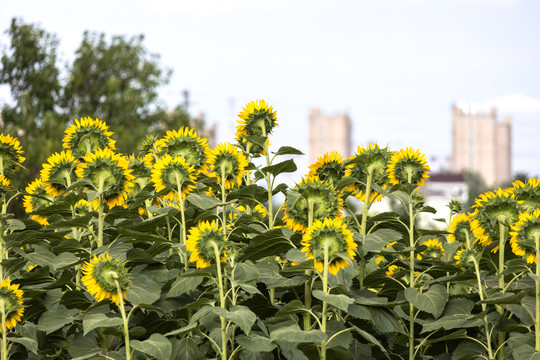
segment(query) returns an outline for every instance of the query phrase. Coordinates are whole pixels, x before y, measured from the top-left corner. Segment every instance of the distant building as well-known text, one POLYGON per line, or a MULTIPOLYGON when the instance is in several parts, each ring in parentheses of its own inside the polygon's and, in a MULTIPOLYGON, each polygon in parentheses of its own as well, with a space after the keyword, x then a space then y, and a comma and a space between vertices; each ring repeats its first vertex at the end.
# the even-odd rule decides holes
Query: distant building
POLYGON ((317 158, 323 155, 327 152, 334 150, 341 154, 344 158, 348 158, 351 154, 352 144, 351 138, 352 128, 352 122, 346 110, 342 114, 330 116, 322 114, 319 108, 310 109, 309 120, 309 159, 311 164, 317 161, 317 158))
POLYGON ((449 219, 449 210, 447 206, 451 200, 458 200, 464 205, 468 199, 468 188, 464 174, 460 173, 431 173, 426 181, 424 186, 419 189, 425 195, 425 204, 434 208, 437 212, 436 214, 426 213, 422 213, 420 217, 421 225, 427 227, 445 228, 447 226, 444 223, 433 220, 439 218, 449 219))
POLYGON ((511 180, 511 161, 512 151, 511 128, 512 118, 504 117, 501 122, 497 120, 496 110, 492 108, 488 113, 478 113, 470 103, 459 103, 452 107, 452 122, 453 126, 452 147, 452 171, 459 172, 469 170, 478 173, 488 186, 495 186, 511 180))

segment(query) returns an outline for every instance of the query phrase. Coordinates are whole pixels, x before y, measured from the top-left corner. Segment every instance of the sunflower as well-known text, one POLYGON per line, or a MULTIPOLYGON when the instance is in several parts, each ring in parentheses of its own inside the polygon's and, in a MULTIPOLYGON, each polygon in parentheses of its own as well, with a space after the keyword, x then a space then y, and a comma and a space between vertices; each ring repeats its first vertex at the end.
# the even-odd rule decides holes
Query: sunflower
POLYGON ((195 189, 195 185, 196 180, 195 175, 195 168, 187 163, 182 156, 171 157, 169 154, 167 154, 157 160, 151 171, 151 178, 157 193, 166 190, 169 192, 165 195, 165 199, 179 199, 179 195, 178 192, 180 192, 183 199, 185 199, 189 193, 195 189))
MULTIPOLYGON (((355 183, 348 185, 346 189, 353 194, 358 199, 364 201, 365 199, 366 185, 369 172, 372 172, 372 184, 376 184, 385 190, 389 180, 386 170, 388 166, 392 153, 387 147, 381 149, 377 144, 372 143, 367 147, 363 148, 358 145, 356 155, 354 155, 347 161, 351 163, 346 166, 345 176, 351 177, 357 180, 355 183)), ((376 191, 371 189, 369 197, 369 202, 380 201, 384 196, 376 191)))
MULTIPOLYGON (((26 213, 31 213, 40 209, 44 208, 48 206, 52 203, 53 197, 47 194, 47 193, 44 185, 40 179, 36 179, 28 185, 25 189, 28 194, 23 197, 23 205, 25 209, 26 213), (50 201, 45 200, 49 199, 50 201)), ((35 221, 44 226, 49 225, 47 218, 43 216, 39 215, 31 215, 30 219, 35 221)))
POLYGON ((429 239, 421 244, 427 248, 425 250, 417 254, 417 260, 440 260, 444 256, 445 252, 441 242, 437 239, 429 239))
MULTIPOLYGON (((239 212, 251 215, 254 220, 262 222, 265 219, 267 215, 267 211, 265 207, 260 204, 258 204, 254 207, 248 207, 247 209, 242 205, 237 206, 236 208, 239 212)), ((229 213, 229 219, 234 220, 238 218, 238 213, 237 213, 233 211, 229 213)))
POLYGON ((79 119, 74 121, 76 122, 65 130, 65 135, 63 139, 63 149, 72 150, 73 156, 80 159, 90 152, 95 152, 99 149, 109 148, 111 150, 115 150, 115 143, 116 141, 111 138, 112 132, 108 131, 109 128, 106 123, 96 118, 95 120, 89 117, 79 119))
POLYGON ((198 136, 194 129, 186 127, 181 127, 178 131, 172 130, 167 131, 165 136, 154 143, 154 150, 150 150, 144 158, 147 166, 152 167, 155 161, 166 154, 170 154, 172 157, 183 156, 186 162, 195 168, 197 174, 202 171, 204 165, 207 158, 208 144, 207 139, 198 136))
POLYGON ((518 256, 525 256, 528 263, 536 263, 537 257, 535 239, 540 237, 540 209, 536 208, 532 213, 527 212, 519 214, 518 221, 512 225, 510 233, 511 237, 510 242, 513 252, 518 256))
POLYGON ((322 157, 318 157, 317 161, 313 164, 309 166, 310 170, 308 176, 312 177, 316 176, 323 181, 328 181, 333 184, 335 184, 341 179, 345 176, 345 170, 343 167, 343 157, 339 153, 335 151, 325 153, 322 157))
MULTIPOLYGON (((263 144, 248 141, 246 137, 247 135, 243 133, 236 133, 235 135, 235 139, 237 142, 238 146, 240 146, 243 151, 246 152, 248 151, 248 144, 249 146, 249 153, 252 154, 256 155, 258 154, 262 155, 266 155, 263 144)), ((268 137, 267 137, 265 141, 267 149, 270 145, 270 141, 268 137)))
POLYGON ((47 160, 48 163, 43 164, 43 168, 41 171, 41 179, 45 186, 46 192, 53 197, 58 197, 77 179, 74 171, 77 166, 78 162, 72 154, 72 150, 68 150, 51 155, 47 160))
POLYGON ((391 184, 414 184, 418 186, 424 185, 424 181, 428 178, 429 167, 426 163, 425 155, 421 154, 418 150, 414 150, 411 148, 407 148, 395 153, 391 156, 387 170, 389 178, 391 184))
POLYGON ((470 226, 471 222, 470 214, 461 213, 453 217, 448 230, 451 234, 450 235, 449 242, 459 241, 460 243, 465 244, 467 243, 467 235, 465 232, 467 232, 470 240, 473 235, 470 226))
POLYGON ((357 245, 354 241, 352 232, 348 230, 346 224, 342 223, 342 219, 330 218, 324 218, 324 220, 318 220, 314 222, 312 226, 308 228, 302 239, 301 244, 303 247, 301 251, 304 252, 307 260, 313 259, 315 268, 321 274, 324 269, 324 248, 325 242, 328 246, 328 270, 330 274, 337 275, 338 271, 348 266, 349 262, 341 257, 339 253, 346 253, 350 259, 354 258, 357 245))
POLYGON ((125 266, 120 260, 111 257, 107 252, 99 256, 95 255, 89 262, 85 262, 82 266, 82 271, 84 275, 81 279, 82 284, 86 287, 89 293, 99 302, 105 299, 111 299, 114 303, 118 305, 120 301, 117 289, 116 280, 119 283, 123 298, 126 299, 126 290, 130 285, 130 276, 125 266))
POLYGON ((529 178, 528 182, 524 183, 518 180, 512 183, 513 187, 513 192, 514 196, 520 205, 520 208, 524 211, 531 212, 540 207, 540 180, 536 178, 529 178))
POLYGON ((11 183, 10 179, 3 175, 0 175, 0 195, 4 195, 5 194, 9 191, 11 190, 11 183))
MULTIPOLYGON (((5 312, 6 312, 5 316, 6 320, 5 325, 7 329, 11 329, 15 327, 17 322, 20 321, 24 311, 23 303, 22 299, 23 295, 23 291, 19 289, 19 284, 11 284, 11 281, 8 279, 3 279, 0 284, 0 299, 4 304, 5 312)), ((2 331, 3 325, 1 315, 0 318, 0 331, 2 331)))
POLYGON ((342 218, 342 211, 343 201, 340 196, 340 193, 333 188, 329 182, 322 181, 317 177, 305 177, 300 184, 296 185, 291 192, 288 193, 286 201, 284 205, 284 213, 283 220, 288 228, 296 232, 305 232, 308 227, 309 207, 311 203, 313 207, 313 221, 327 218, 342 218))
POLYGON ((247 136, 260 136, 267 137, 277 125, 277 120, 276 113, 271 105, 270 107, 263 99, 255 101, 249 102, 238 115, 240 119, 238 123, 236 134, 237 138, 241 138, 242 135, 247 136))
POLYGON ((469 267, 474 266, 474 259, 477 255, 477 252, 473 249, 468 250, 464 248, 459 248, 456 252, 454 256, 455 262, 456 260, 456 265, 457 265, 464 269, 469 267))
MULTIPOLYGON (((474 235, 482 246, 489 246, 495 241, 500 241, 499 226, 499 220, 506 225, 513 224, 518 217, 518 204, 514 196, 511 188, 503 190, 500 188, 494 192, 490 191, 480 195, 475 201, 475 210, 471 216, 471 229, 474 235)), ((495 252, 498 250, 498 242, 492 251, 495 252)))
MULTIPOLYGON (((115 154, 112 150, 107 148, 100 149, 93 153, 89 153, 84 156, 84 162, 79 164, 75 171, 78 177, 88 179, 98 191, 103 191, 103 201, 111 208, 115 206, 123 206, 133 185, 133 181, 135 177, 131 174, 132 170, 129 169, 129 161, 123 156, 119 154, 115 154)), ((99 199, 94 199, 93 204, 94 208, 99 207, 99 199)))
POLYGON ((0 175, 11 175, 8 173, 16 171, 20 168, 18 165, 23 163, 26 159, 22 156, 24 153, 18 139, 13 137, 10 135, 4 135, 3 132, 0 136, 0 175))
POLYGON ((219 227, 216 221, 209 222, 207 221, 202 221, 198 223, 197 227, 192 227, 189 231, 186 242, 186 250, 191 252, 190 259, 191 262, 196 262, 196 268, 203 268, 208 267, 215 258, 215 254, 213 244, 217 245, 218 249, 220 250, 221 262, 226 262, 226 252, 222 249, 225 239, 223 235, 223 229, 219 227))
POLYGON ((217 178, 217 182, 221 185, 223 173, 225 180, 225 189, 233 188, 236 185, 241 185, 243 176, 246 170, 244 169, 248 166, 248 162, 243 152, 237 150, 237 148, 229 143, 221 143, 212 150, 209 150, 207 154, 208 162, 206 165, 206 172, 208 176, 217 178))

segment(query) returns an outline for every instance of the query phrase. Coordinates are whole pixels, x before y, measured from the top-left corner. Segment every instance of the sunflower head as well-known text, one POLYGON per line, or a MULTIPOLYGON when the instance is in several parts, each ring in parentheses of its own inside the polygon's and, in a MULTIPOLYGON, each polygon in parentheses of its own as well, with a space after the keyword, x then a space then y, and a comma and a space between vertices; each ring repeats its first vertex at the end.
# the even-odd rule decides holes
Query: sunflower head
MULTIPOLYGON (((23 303, 22 299, 23 295, 23 291, 19 289, 19 284, 11 284, 11 281, 9 279, 5 279, 0 282, 0 302, 3 302, 4 307, 6 314, 6 320, 5 324, 7 329, 11 329, 15 327, 17 322, 20 321, 24 311, 23 303)), ((2 320, 0 315, 0 331, 2 331, 2 320)))
POLYGON ((157 193, 165 190, 168 191, 164 198, 169 199, 179 199, 179 194, 185 199, 189 193, 195 189, 195 184, 196 180, 195 175, 195 168, 187 163, 182 156, 171 157, 169 154, 167 154, 157 160, 152 169, 151 174, 152 174, 151 178, 157 193))
POLYGON ((467 235, 472 240, 473 234, 470 227, 471 219, 470 214, 461 213, 453 217, 448 230, 451 234, 449 240, 449 242, 459 241, 460 243, 465 244, 467 243, 467 235))
POLYGON ((468 250, 465 248, 461 248, 456 251, 456 252, 454 256, 454 260, 456 261, 456 265, 457 265, 464 269, 469 268, 474 266, 474 260, 478 255, 478 253, 473 249, 468 250))
POLYGON ((293 190, 288 193, 286 201, 284 205, 284 213, 283 220, 288 228, 296 232, 306 232, 309 225, 309 211, 311 207, 313 211, 313 221, 318 220, 322 220, 325 218, 337 218, 341 219, 343 203, 340 192, 336 191, 329 182, 322 181, 317 177, 305 177, 300 184, 296 185, 293 190))
POLYGON ((235 139, 239 147, 246 153, 252 154, 255 158, 260 155, 266 155, 265 150, 264 143, 266 143, 266 147, 270 147, 270 141, 268 137, 264 141, 264 138, 260 137, 261 141, 249 141, 246 134, 237 132, 235 135, 235 139))
MULTIPOLYGON (((47 193, 44 185, 40 179, 36 179, 27 186, 25 190, 30 195, 25 195, 23 198, 23 205, 25 209, 26 213, 31 213, 38 210, 42 209, 48 206, 52 203, 53 198, 47 193)), ((47 218, 43 216, 34 214, 29 218, 35 221, 44 226, 49 225, 47 218)))
MULTIPOLYGON (((263 222, 267 215, 267 211, 265 207, 260 204, 258 204, 254 207, 249 207, 247 208, 242 205, 237 206, 236 208, 240 213, 247 214, 251 215, 254 220, 261 222, 263 222)), ((230 212, 229 215, 231 220, 234 220, 238 218, 238 214, 235 212, 230 212)))
POLYGON ((325 153, 322 157, 318 157, 317 162, 309 166, 310 170, 308 176, 312 177, 316 176, 323 181, 327 181, 333 184, 335 184, 341 179, 345 176, 345 170, 343 166, 343 157, 339 153, 335 151, 325 153))
POLYGON ((129 273, 125 266, 120 260, 111 257, 107 252, 98 256, 94 256, 89 262, 85 262, 82 267, 82 271, 84 275, 81 279, 82 284, 85 286, 90 294, 95 297, 98 302, 107 299, 111 299, 114 303, 118 305, 120 301, 117 286, 117 281, 120 286, 123 298, 126 299, 125 291, 130 285, 130 278, 129 273))
POLYGON ((439 260, 443 257, 445 252, 441 242, 437 239, 430 239, 422 243, 423 246, 427 246, 425 250, 417 254, 417 260, 439 260))
POLYGON ((89 117, 79 119, 74 121, 76 122, 65 130, 65 135, 63 139, 63 148, 72 151, 73 156, 80 159, 90 152, 94 152, 100 149, 108 148, 115 151, 115 141, 110 137, 114 134, 107 130, 110 128, 102 121, 96 118, 95 120, 89 117))
POLYGON ((513 182, 513 186, 512 191, 515 198, 518 202, 522 211, 526 211, 531 212, 540 207, 540 180, 536 178, 529 178, 526 184, 518 180, 518 181, 513 182))
MULTIPOLYGON (((84 178, 90 181, 97 190, 103 192, 103 201, 111 208, 115 206, 123 206, 133 185, 134 176, 129 168, 129 162, 126 157, 115 153, 108 148, 104 149, 100 149, 93 153, 88 153, 83 157, 84 162, 79 163, 75 172, 80 179, 84 178)), ((99 200, 94 199, 94 208, 98 208, 99 200)))
POLYGON ((313 259, 315 267, 318 272, 322 273, 324 268, 324 249, 326 244, 328 251, 328 272, 336 276, 339 271, 349 265, 349 262, 341 257, 340 254, 346 254, 350 259, 354 258, 357 245, 354 241, 352 233, 340 219, 332 218, 326 218, 322 220, 316 220, 311 227, 309 227, 303 236, 301 243, 303 247, 301 251, 305 253, 306 259, 313 259))
POLYGON ((48 158, 41 171, 41 179, 45 186, 46 192, 53 197, 59 197, 76 179, 75 170, 79 162, 73 155, 71 150, 67 150, 52 155, 48 158))
POLYGON ((219 227, 218 223, 215 221, 210 222, 205 221, 203 222, 199 222, 197 226, 190 229, 186 242, 186 250, 191 252, 190 259, 191 262, 196 262, 197 268, 204 268, 210 266, 211 262, 215 260, 215 254, 214 245, 217 246, 220 253, 220 261, 225 263, 227 254, 224 249, 226 239, 223 234, 223 229, 219 227))
POLYGON ((540 238, 540 209, 536 208, 532 213, 528 212, 520 213, 517 222, 512 225, 510 233, 510 242, 513 252, 518 256, 525 256, 528 263, 536 263, 537 259, 535 240, 540 238))
POLYGON ((5 194, 9 191, 11 190, 11 183, 10 179, 3 175, 0 175, 0 196, 4 195, 5 194))
POLYGON ((150 168, 158 158, 168 154, 172 157, 180 156, 184 158, 186 163, 194 167, 197 173, 203 170, 206 159, 208 148, 208 144, 207 139, 200 137, 193 128, 186 127, 182 127, 177 131, 173 130, 167 131, 164 137, 154 143, 154 150, 149 151, 145 156, 145 160, 150 168))
POLYGON ((24 153, 18 139, 13 137, 10 135, 4 135, 3 132, 0 136, 0 175, 6 175, 8 176, 19 169, 19 165, 23 163, 26 159, 22 156, 24 153))
POLYGON ((222 175, 224 180, 226 189, 231 189, 236 185, 240 186, 242 182, 242 177, 245 173, 245 169, 248 165, 248 161, 243 152, 240 151, 234 146, 229 143, 222 143, 213 149, 208 151, 208 162, 206 165, 206 172, 208 176, 217 178, 218 185, 222 183, 222 175))
POLYGON ((518 204, 513 194, 512 189, 507 189, 503 190, 500 188, 494 192, 490 191, 480 195, 475 201, 475 210, 471 216, 471 229, 474 235, 482 246, 488 246, 496 242, 495 252, 498 248, 498 242, 500 237, 499 230, 499 221, 508 226, 514 223, 518 217, 518 204))
POLYGON ((419 151, 411 148, 406 148, 395 153, 391 156, 387 170, 389 178, 391 184, 401 184, 405 185, 412 184, 419 186, 424 185, 424 181, 429 177, 428 173, 430 169, 426 161, 425 155, 420 153, 419 151))
POLYGON ((267 137, 277 125, 277 120, 276 113, 271 105, 270 107, 263 99, 248 103, 238 115, 240 119, 238 123, 236 134, 237 138, 241 137, 241 135, 248 136, 260 136, 267 137))

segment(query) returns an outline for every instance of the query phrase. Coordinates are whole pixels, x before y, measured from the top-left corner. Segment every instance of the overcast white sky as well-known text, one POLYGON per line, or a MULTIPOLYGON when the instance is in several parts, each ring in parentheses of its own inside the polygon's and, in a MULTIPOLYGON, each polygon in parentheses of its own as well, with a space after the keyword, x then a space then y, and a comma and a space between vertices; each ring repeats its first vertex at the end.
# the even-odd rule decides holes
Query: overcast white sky
MULTIPOLYGON (((427 154, 435 171, 444 164, 451 151, 451 105, 459 100, 497 106, 500 114, 513 116, 513 170, 540 175, 540 23, 540 0, 393 0, 377 1, 343 0, 277 0, 109 1, 95 0, 91 2, 14 0, 0 2, 0 31, 7 29, 12 16, 22 17, 25 22, 36 22, 49 31, 57 34, 61 42, 61 53, 64 60, 72 59, 86 29, 110 34, 145 35, 145 45, 151 52, 161 54, 161 64, 174 70, 171 84, 162 89, 161 96, 171 107, 182 101, 181 92, 188 88, 192 97, 191 113, 205 112, 208 122, 217 122, 220 141, 232 141, 236 115, 248 101, 263 98, 275 106, 280 126, 271 140, 273 147, 293 145, 308 153, 308 112, 310 107, 319 107, 325 113, 336 113, 347 109, 354 122, 353 142, 363 146, 372 140, 395 149, 412 146, 427 154)), ((307 160, 299 159, 298 163, 304 173, 307 169, 307 160)), ((4 88, 0 93, 0 102, 9 100, 4 88)), ((4 33, 1 38, 4 47, 6 38, 4 33)))

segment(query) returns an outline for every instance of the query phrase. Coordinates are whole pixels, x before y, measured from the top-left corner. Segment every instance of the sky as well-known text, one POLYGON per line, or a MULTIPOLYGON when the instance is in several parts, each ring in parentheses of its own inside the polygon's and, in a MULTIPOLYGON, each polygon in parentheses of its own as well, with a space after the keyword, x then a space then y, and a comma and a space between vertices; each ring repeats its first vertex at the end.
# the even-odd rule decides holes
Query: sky
MULTIPOLYGON (((12 17, 20 17, 26 22, 32 22, 57 35, 60 41, 60 55, 64 62, 72 60, 86 29, 111 35, 145 35, 144 44, 149 51, 160 55, 160 64, 174 71, 170 84, 160 89, 160 97, 170 108, 183 101, 182 91, 189 90, 191 99, 189 111, 194 115, 204 111, 207 123, 217 123, 218 141, 233 141, 237 114, 250 100, 265 99, 277 112, 279 126, 271 138, 272 150, 284 145, 295 146, 308 154, 308 112, 315 106, 328 115, 347 111, 353 121, 353 143, 360 146, 375 142, 395 150, 410 146, 425 153, 433 170, 447 168, 451 149, 451 106, 458 101, 472 102, 482 110, 496 105, 500 117, 508 115, 513 118, 513 171, 540 175, 540 44, 540 0, 331 0, 245 0, 109 1, 95 0, 83 6, 77 1, 17 1, 0 1, 0 31, 7 29, 12 17)), ((301 173, 307 172, 308 161, 306 156, 296 160, 301 173)), ((9 91, 0 87, 0 102, 9 101, 9 91)), ((7 36, 2 32, 0 47, 6 46, 7 36)))

